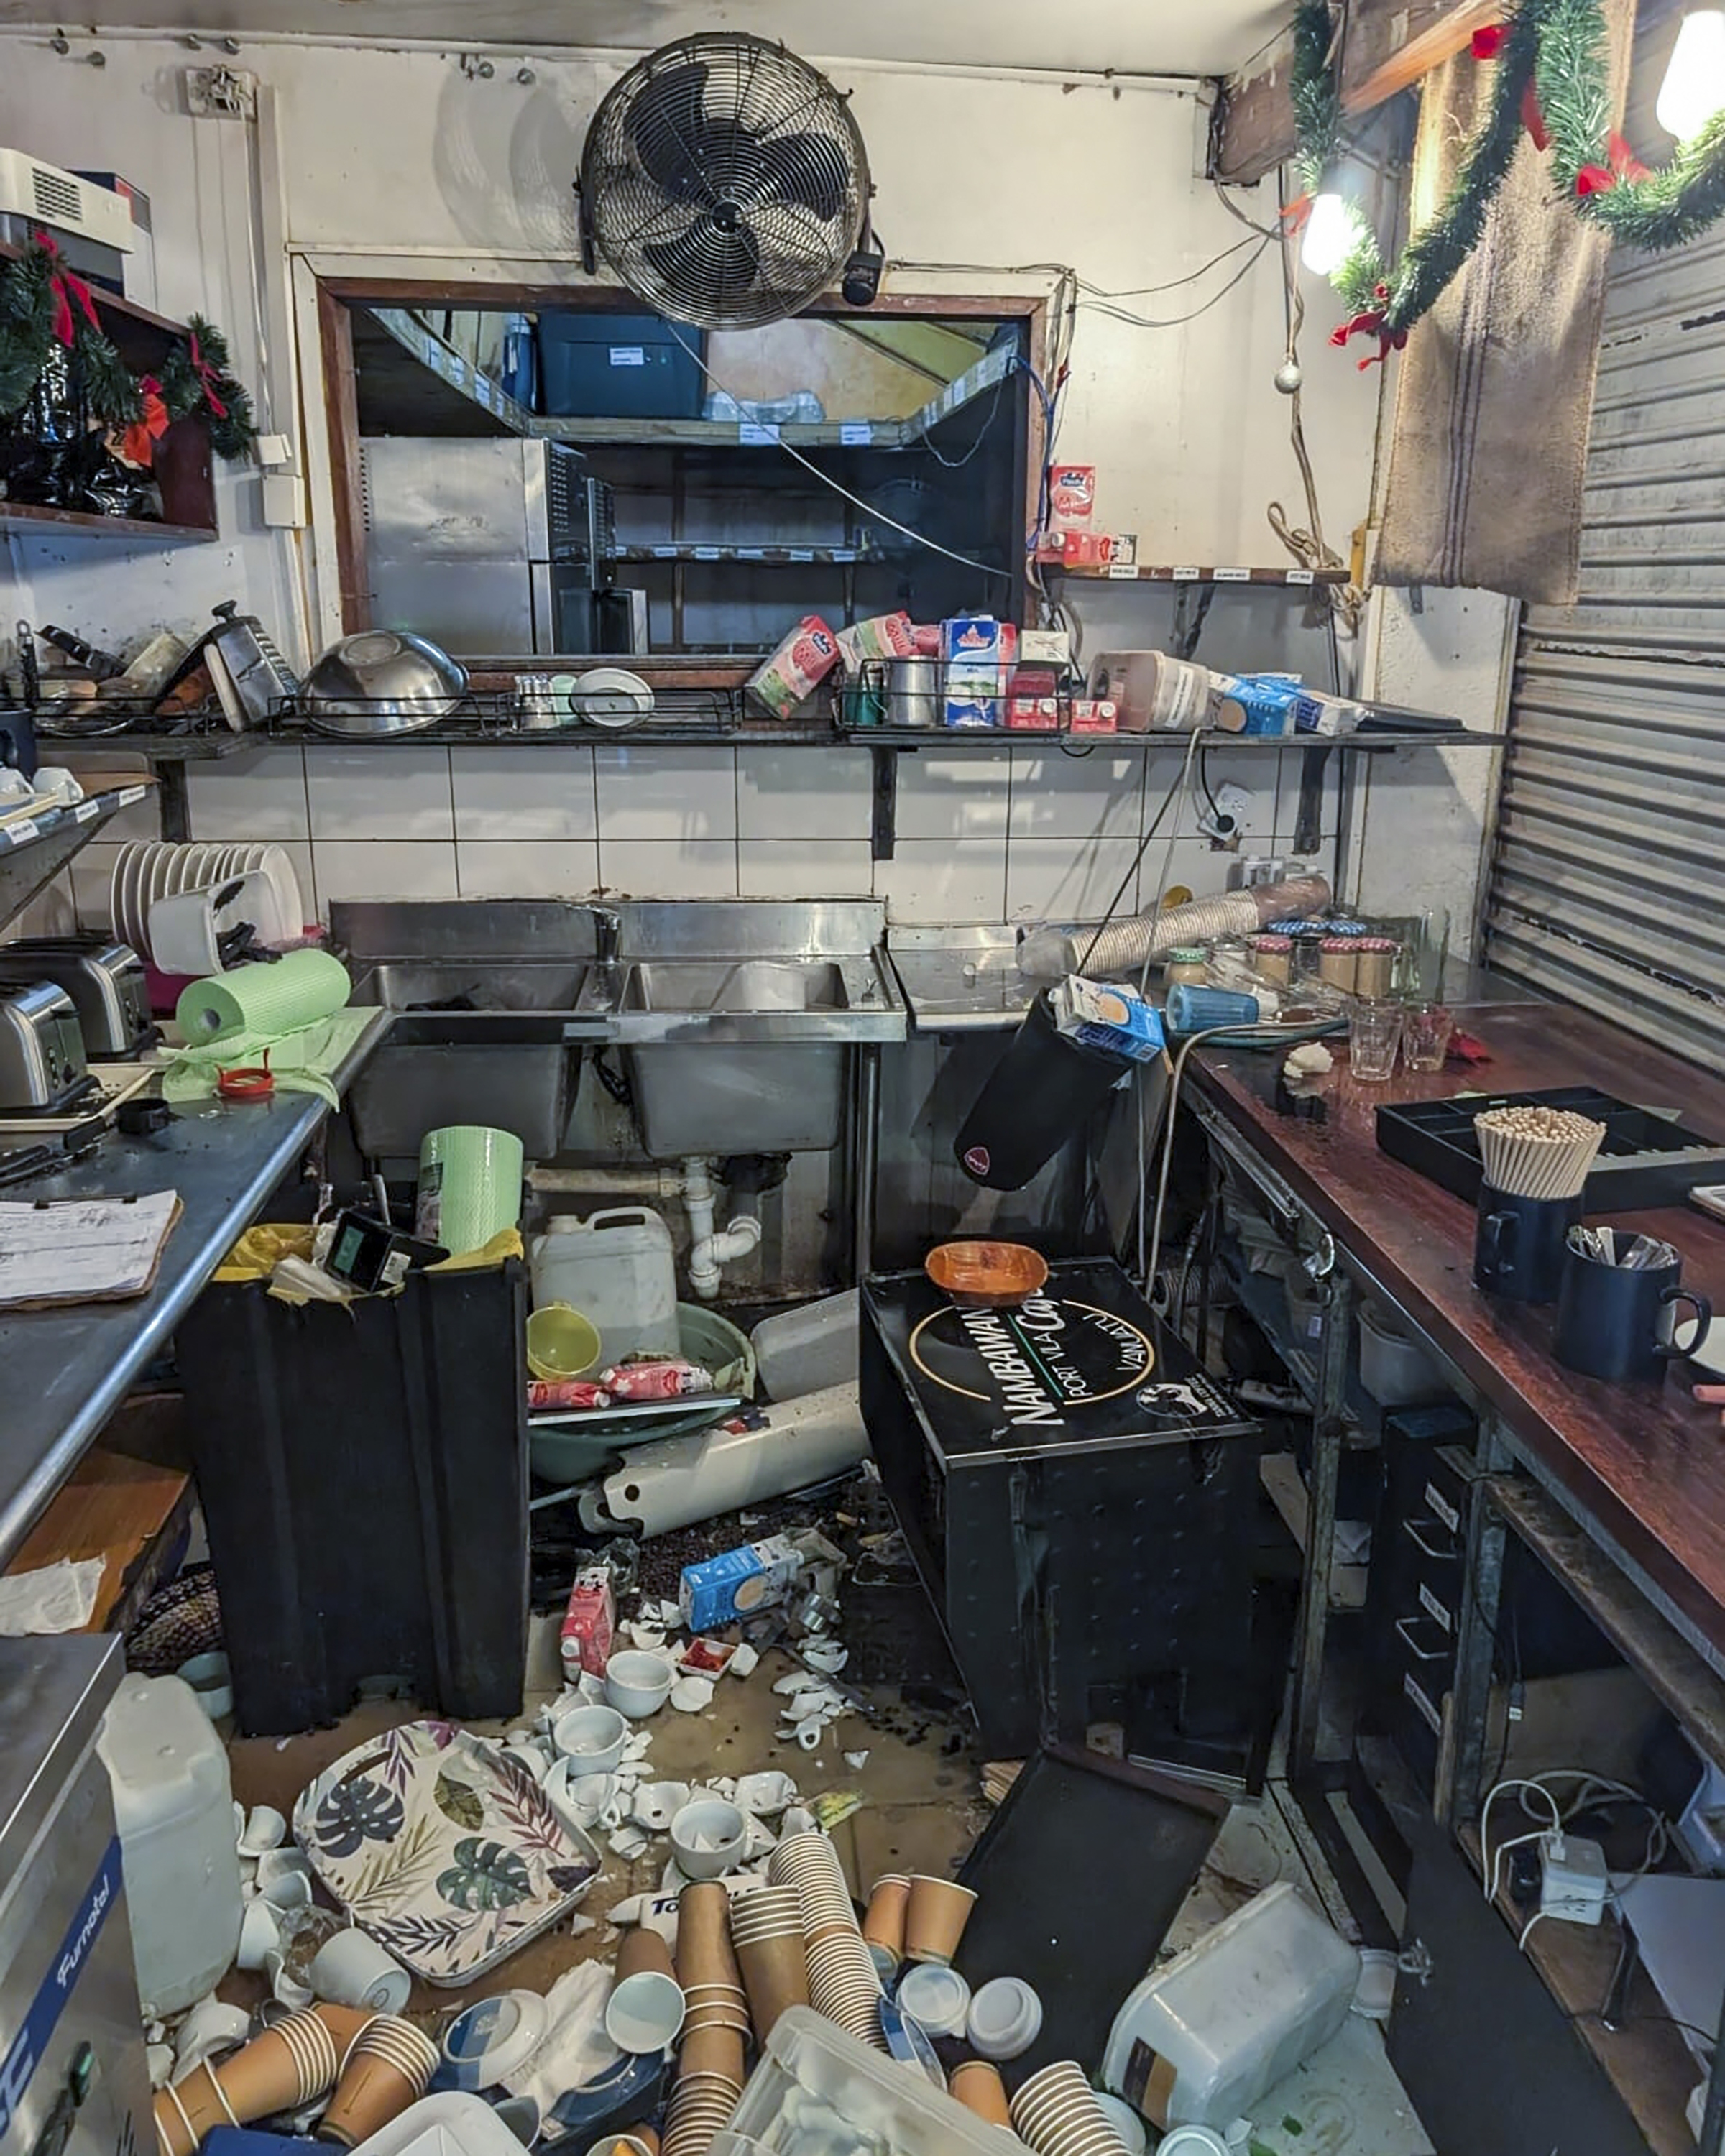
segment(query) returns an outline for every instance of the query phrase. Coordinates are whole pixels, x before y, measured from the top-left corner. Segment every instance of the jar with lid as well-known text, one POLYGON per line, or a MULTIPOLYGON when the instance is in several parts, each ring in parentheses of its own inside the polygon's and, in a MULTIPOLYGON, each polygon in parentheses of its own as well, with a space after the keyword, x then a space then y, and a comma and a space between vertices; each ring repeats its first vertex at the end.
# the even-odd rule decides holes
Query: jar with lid
POLYGON ((1346 994, 1357 993, 1357 941, 1343 936, 1331 936, 1322 938, 1319 948, 1319 978, 1346 994))
POLYGON ((1394 938, 1368 936, 1357 939, 1352 947, 1356 955, 1355 993, 1365 997, 1380 998, 1391 994, 1396 963, 1401 947, 1394 938))
POLYGON ((1172 947, 1165 957, 1163 975, 1164 986, 1171 988, 1180 983, 1203 986, 1208 980, 1207 954, 1202 947, 1186 946, 1172 947))
POLYGON ((1293 938, 1288 935, 1265 932, 1250 937, 1247 946, 1254 970, 1266 978, 1285 985, 1291 978, 1294 947, 1293 938))

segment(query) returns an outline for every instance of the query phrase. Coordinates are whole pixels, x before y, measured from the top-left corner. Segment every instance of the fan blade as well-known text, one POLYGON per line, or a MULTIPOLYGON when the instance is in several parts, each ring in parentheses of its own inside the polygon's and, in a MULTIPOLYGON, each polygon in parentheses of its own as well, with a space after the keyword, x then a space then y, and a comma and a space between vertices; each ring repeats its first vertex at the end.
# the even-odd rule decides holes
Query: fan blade
POLYGON ((628 113, 625 137, 646 175, 665 192, 683 202, 711 198, 704 174, 711 156, 711 127, 704 102, 709 69, 697 61, 676 67, 648 81, 628 113))
POLYGON ((729 296, 744 292, 753 284, 759 270, 759 248, 752 234, 745 228, 726 232, 706 218, 671 239, 649 242, 641 248, 642 257, 668 288, 696 299, 722 305, 729 296))
POLYGON ((756 147, 775 199, 802 205, 820 218, 834 220, 843 215, 852 182, 850 165, 838 145, 828 136, 809 132, 761 140, 756 147))

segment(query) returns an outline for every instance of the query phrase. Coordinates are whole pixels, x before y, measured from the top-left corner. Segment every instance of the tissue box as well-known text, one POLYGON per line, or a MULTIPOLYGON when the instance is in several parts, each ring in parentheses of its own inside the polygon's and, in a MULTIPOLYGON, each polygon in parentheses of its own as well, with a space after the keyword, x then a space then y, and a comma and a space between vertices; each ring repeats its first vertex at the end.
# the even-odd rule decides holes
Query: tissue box
POLYGON ((1321 737, 1336 737, 1353 733, 1363 715, 1361 707, 1350 701, 1307 690, 1295 697, 1292 706, 1292 732, 1321 737))
POLYGON ((698 1634, 751 1615, 783 1600, 807 1560, 804 1553, 789 1537, 777 1535, 683 1568, 679 1585, 679 1608, 684 1625, 698 1634))

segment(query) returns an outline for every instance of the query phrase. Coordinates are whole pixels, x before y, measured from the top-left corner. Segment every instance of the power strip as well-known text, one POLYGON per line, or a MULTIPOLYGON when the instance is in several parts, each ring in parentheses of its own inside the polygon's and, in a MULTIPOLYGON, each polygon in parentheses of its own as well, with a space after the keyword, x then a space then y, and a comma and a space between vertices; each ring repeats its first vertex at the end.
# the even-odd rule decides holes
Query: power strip
POLYGON ((1609 1882, 1602 1847, 1596 1840, 1555 1830, 1542 1835, 1538 1846, 1541 1860, 1540 1916, 1590 1928, 1599 1926, 1609 1892, 1609 1882))

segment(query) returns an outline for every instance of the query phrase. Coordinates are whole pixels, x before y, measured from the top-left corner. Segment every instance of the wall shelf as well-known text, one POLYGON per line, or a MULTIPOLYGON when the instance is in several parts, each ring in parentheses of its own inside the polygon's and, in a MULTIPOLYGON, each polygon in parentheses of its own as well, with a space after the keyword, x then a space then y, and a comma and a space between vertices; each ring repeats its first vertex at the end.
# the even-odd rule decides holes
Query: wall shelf
POLYGON ((808 424, 692 418, 614 418, 542 415, 531 413, 405 309, 375 307, 368 310, 379 325, 427 369, 513 434, 584 446, 687 447, 762 450, 787 445, 798 449, 838 449, 895 452, 922 446, 928 431, 1009 378, 1016 367, 1016 354, 1009 349, 987 353, 914 413, 902 418, 834 421, 808 424))
POLYGON ((1298 590, 1344 585, 1350 573, 1345 569, 1307 570, 1298 567, 1253 567, 1224 566, 1111 565, 1069 566, 1060 562, 1042 561, 1038 565, 1044 574, 1086 581, 1137 582, 1209 585, 1243 584, 1298 590))
MULTIPOLYGON (((208 542, 219 537, 208 427, 201 418, 176 419, 154 445, 153 474, 162 501, 163 518, 117 518, 35 504, 0 501, 0 531, 39 537, 64 534, 179 544, 208 542)), ((170 345, 187 339, 187 326, 93 284, 88 288, 102 328, 135 374, 157 371, 170 345)), ((0 243, 0 258, 17 259, 23 250, 12 243, 0 243)))
POLYGON ((170 523, 158 520, 111 516, 22 502, 0 501, 0 531, 38 536, 54 531, 90 536, 150 540, 170 543, 197 543, 213 541, 220 536, 215 525, 170 523))

